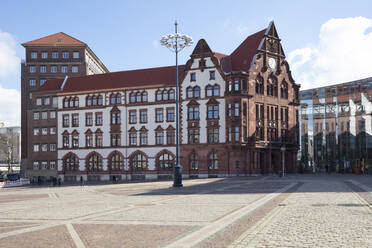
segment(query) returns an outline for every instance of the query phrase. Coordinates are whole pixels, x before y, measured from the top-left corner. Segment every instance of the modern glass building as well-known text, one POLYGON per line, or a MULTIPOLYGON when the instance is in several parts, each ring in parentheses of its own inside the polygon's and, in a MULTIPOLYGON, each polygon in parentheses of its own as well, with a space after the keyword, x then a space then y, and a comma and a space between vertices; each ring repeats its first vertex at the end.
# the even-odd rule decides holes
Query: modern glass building
POLYGON ((372 165, 372 125, 371 121, 372 113, 372 77, 355 81, 319 88, 300 91, 300 153, 301 164, 305 170, 327 171, 328 167, 331 171, 344 172, 342 171, 351 172, 353 168, 360 168, 361 164, 367 163, 368 165, 372 165))

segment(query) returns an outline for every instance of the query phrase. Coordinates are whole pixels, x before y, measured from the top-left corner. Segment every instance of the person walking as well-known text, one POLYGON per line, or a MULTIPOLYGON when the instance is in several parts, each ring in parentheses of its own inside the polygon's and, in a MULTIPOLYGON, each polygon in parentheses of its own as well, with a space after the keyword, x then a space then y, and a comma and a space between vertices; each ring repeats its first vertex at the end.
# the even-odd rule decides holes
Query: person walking
POLYGON ((83 178, 84 177, 80 176, 80 185, 83 186, 83 178))

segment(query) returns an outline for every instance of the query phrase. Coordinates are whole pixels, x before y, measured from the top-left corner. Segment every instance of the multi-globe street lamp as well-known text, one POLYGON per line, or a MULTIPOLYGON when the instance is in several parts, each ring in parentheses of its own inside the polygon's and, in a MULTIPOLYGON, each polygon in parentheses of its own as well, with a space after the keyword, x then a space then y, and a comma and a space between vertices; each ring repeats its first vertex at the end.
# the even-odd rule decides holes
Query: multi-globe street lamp
POLYGON ((179 34, 177 28, 178 24, 175 20, 175 34, 170 34, 166 35, 161 38, 160 43, 176 54, 176 112, 176 162, 174 168, 174 178, 173 187, 182 187, 182 167, 179 160, 180 152, 179 128, 179 96, 178 63, 178 54, 181 50, 187 46, 190 46, 193 42, 192 38, 187 35, 179 34))

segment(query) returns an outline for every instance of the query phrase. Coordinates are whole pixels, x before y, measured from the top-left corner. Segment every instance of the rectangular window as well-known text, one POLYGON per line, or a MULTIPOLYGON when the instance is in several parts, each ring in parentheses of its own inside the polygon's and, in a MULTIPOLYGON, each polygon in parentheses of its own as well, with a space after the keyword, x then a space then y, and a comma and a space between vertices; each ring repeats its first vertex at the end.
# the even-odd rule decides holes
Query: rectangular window
POLYGON ((45 65, 41 65, 40 68, 40 73, 46 73, 46 66, 45 65))
POLYGON ((147 123, 147 110, 140 110, 140 123, 147 123))
POLYGON ((96 136, 96 147, 102 147, 103 145, 103 137, 101 133, 97 133, 96 136))
POLYGON ((239 91, 239 90, 240 86, 239 88, 240 80, 236 79, 234 82, 234 91, 239 91))
POLYGON ((79 125, 79 114, 72 114, 72 127, 78 127, 79 125))
POLYGON ((199 120, 199 107, 189 107, 188 110, 188 120, 199 120))
POLYGON ((49 130, 50 134, 51 135, 55 135, 56 133, 56 127, 50 127, 50 132, 49 130))
POLYGON ((69 127, 69 115, 63 115, 63 127, 69 127))
POLYGON ((53 107, 57 107, 58 105, 58 97, 52 97, 52 103, 53 107))
POLYGON ((86 126, 92 126, 93 124, 93 114, 91 113, 86 113, 86 126))
POLYGON ((120 113, 111 113, 111 124, 116 125, 120 124, 121 122, 121 120, 120 113))
POLYGON ((40 135, 39 134, 39 128, 34 128, 33 131, 34 136, 40 135))
POLYGON ((30 79, 29 82, 29 86, 36 86, 36 80, 34 79, 30 79))
POLYGON ((45 128, 40 129, 42 130, 41 133, 43 135, 47 135, 48 133, 48 128, 45 127, 45 128))
POLYGON ((45 97, 44 100, 44 105, 50 105, 50 97, 45 97))
POLYGON ((240 104, 239 103, 235 103, 234 108, 235 106, 234 110, 234 113, 236 117, 238 117, 240 113, 239 112, 239 108, 240 104))
POLYGON ((164 135, 163 131, 157 131, 155 134, 156 141, 156 145, 162 145, 163 143, 164 137, 164 135))
POLYGON ((39 120, 39 112, 34 112, 33 119, 35 120, 39 120))
POLYGON ((56 112, 54 111, 50 111, 49 113, 50 119, 55 119, 56 117, 56 112))
POLYGON ((167 121, 169 122, 173 122, 175 119, 175 112, 174 108, 169 108, 171 109, 167 109, 167 121))
POLYGON ((37 57, 37 52, 31 52, 31 59, 36 59, 37 57))
POLYGON ((212 105, 211 107, 211 105, 207 107, 207 118, 210 119, 218 119, 219 117, 219 106, 217 105, 212 105))
POLYGON ((210 71, 210 80, 214 80, 215 78, 215 71, 210 71))
POLYGON ((52 73, 56 73, 57 71, 57 66, 51 66, 51 71, 52 73))
POLYGON ((30 66, 29 68, 29 72, 32 73, 36 73, 36 66, 30 66))
POLYGON ((111 134, 111 146, 115 146, 113 147, 120 146, 121 144, 121 135, 119 134, 111 134))
POLYGON ((218 143, 219 141, 219 129, 217 128, 208 128, 207 133, 207 137, 208 143, 218 143))
POLYGON ((74 148, 78 148, 79 146, 79 136, 75 134, 72 136, 72 147, 74 148))
POLYGON ((78 51, 74 51, 73 53, 73 57, 74 59, 78 59, 79 57, 79 52, 78 51))
POLYGON ((239 142, 240 136, 240 128, 239 127, 235 127, 233 128, 234 134, 234 138, 235 142, 239 142))
POLYGON ((141 132, 140 135, 140 145, 147 145, 148 143, 148 134, 145 132, 141 132))
POLYGON ((50 161, 49 165, 50 163, 50 169, 56 169, 56 161, 50 161))
POLYGON ((157 109, 155 110, 156 112, 156 122, 163 122, 163 109, 157 109))
POLYGON ((48 57, 48 53, 46 52, 42 52, 41 55, 42 59, 47 59, 48 57))
POLYGON ((52 51, 52 58, 54 59, 58 59, 59 55, 58 57, 58 52, 54 51, 53 53, 52 51))
POLYGON ((135 110, 130 110, 129 113, 129 122, 130 124, 134 124, 137 123, 137 111, 135 110))
POLYGON ((62 58, 67 59, 69 58, 69 52, 64 51, 63 53, 62 51, 62 58))
POLYGON ((56 151, 56 144, 54 143, 50 144, 49 145, 49 150, 52 152, 56 151))
POLYGON ((61 72, 64 73, 68 73, 68 66, 64 66, 66 65, 62 66, 61 67, 61 72))
POLYGON ((41 164, 41 170, 46 170, 47 168, 47 162, 46 161, 42 161, 41 164))
POLYGON ((41 150, 42 152, 46 152, 48 149, 47 150, 48 145, 46 144, 42 144, 41 146, 41 150))
POLYGON ((69 136, 68 135, 64 135, 63 138, 63 146, 64 148, 68 148, 69 146, 69 136))
POLYGON ((130 133, 129 136, 129 145, 133 146, 137 145, 137 133, 130 133))
POLYGON ((41 119, 43 120, 47 120, 48 118, 48 113, 49 112, 45 111, 41 113, 41 119))
POLYGON ((78 73, 78 66, 72 66, 72 73, 78 73))
POLYGON ((33 163, 33 169, 35 170, 39 170, 39 162, 35 161, 33 163))
POLYGON ((230 104, 228 104, 228 109, 227 107, 228 111, 228 117, 231 117, 232 113, 232 105, 230 104))
POLYGON ((41 106, 42 104, 42 99, 43 98, 40 97, 36 98, 36 104, 37 106, 41 106))
POLYGON ((46 79, 41 79, 40 82, 40 86, 42 86, 46 81, 46 79))
POLYGON ((198 144, 199 142, 199 129, 189 129, 188 132, 188 143, 191 144, 198 144))
POLYGON ((34 152, 38 152, 39 150, 39 144, 34 144, 33 146, 33 150, 34 152))
POLYGON ((194 73, 190 73, 190 81, 196 81, 196 74, 194 73))
POLYGON ((86 134, 86 147, 92 147, 93 145, 93 139, 92 134, 86 134))
POLYGON ((168 130, 167 133, 167 138, 166 136, 167 140, 167 145, 171 145, 175 144, 175 130, 168 130))
POLYGON ((97 112, 95 113, 96 121, 96 126, 102 126, 103 122, 103 117, 102 112, 97 112))
POLYGON ((32 100, 32 92, 30 92, 29 95, 29 99, 32 100))

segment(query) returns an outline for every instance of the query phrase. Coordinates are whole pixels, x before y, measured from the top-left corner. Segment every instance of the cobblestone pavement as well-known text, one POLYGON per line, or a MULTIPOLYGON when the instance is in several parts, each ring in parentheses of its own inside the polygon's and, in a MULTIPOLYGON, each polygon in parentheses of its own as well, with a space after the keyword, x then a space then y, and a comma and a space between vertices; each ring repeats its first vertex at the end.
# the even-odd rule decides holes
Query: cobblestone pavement
POLYGON ((56 187, 25 187, 0 190, 0 246, 9 247, 165 247, 226 247, 230 244, 235 247, 372 247, 372 219, 371 208, 365 200, 365 195, 370 196, 372 191, 369 179, 355 176, 289 175, 282 179, 274 176, 262 177, 246 177, 215 179, 185 180, 183 188, 171 188, 171 182, 153 182, 126 184, 56 187))
MULTIPOLYGON (((372 181, 372 177, 366 178, 351 176, 344 176, 334 175, 333 177, 325 176, 321 176, 316 178, 306 177, 301 178, 305 183, 294 193, 275 208, 272 211, 244 233, 230 247, 372 247, 372 210, 370 205, 358 195, 360 188, 353 187, 353 184, 361 184, 365 186, 372 181)), ((372 194, 371 189, 365 194, 372 194)))

